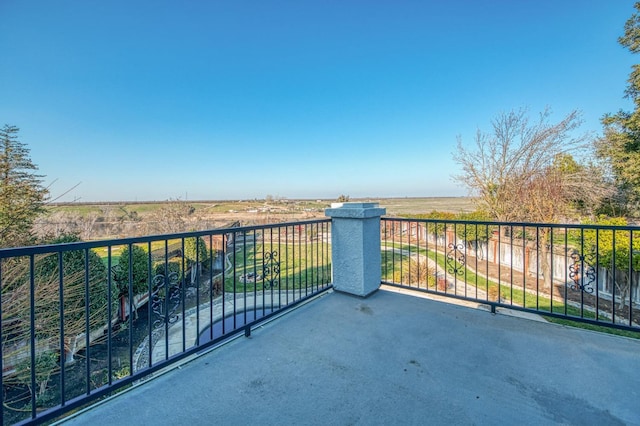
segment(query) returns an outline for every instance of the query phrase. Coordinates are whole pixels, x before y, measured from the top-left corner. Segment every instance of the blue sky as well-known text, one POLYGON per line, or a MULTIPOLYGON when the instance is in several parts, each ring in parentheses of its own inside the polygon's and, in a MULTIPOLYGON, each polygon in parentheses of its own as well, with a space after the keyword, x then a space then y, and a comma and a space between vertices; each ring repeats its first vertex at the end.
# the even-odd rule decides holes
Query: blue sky
POLYGON ((263 198, 268 195, 292 198, 335 198, 344 193, 352 197, 459 196, 467 193, 450 178, 458 170, 452 158, 457 136, 470 145, 477 129, 489 130, 491 119, 502 112, 525 107, 534 115, 549 106, 556 121, 575 108, 583 111, 583 132, 601 133, 601 115, 632 107, 623 94, 634 56, 616 43, 626 19, 634 12, 632 0, 558 0, 288 1, 55 1, 2 0, 0 6, 0 124, 15 124, 54 197, 80 182, 79 186, 61 199, 86 201, 263 198))

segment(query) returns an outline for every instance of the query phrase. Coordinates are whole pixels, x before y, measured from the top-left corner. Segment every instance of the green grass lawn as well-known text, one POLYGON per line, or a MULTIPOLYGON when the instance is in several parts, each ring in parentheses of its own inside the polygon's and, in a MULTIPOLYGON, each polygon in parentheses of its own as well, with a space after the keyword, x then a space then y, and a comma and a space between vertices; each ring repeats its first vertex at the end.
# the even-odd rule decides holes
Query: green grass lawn
MULTIPOLYGON (((486 292, 487 295, 496 295, 486 301, 496 302, 498 292, 505 303, 536 310, 543 316, 545 312, 571 316, 578 318, 595 319, 595 313, 572 306, 539 294, 537 295, 528 293, 521 289, 513 288, 508 284, 500 284, 477 274, 467 267, 455 262, 456 267, 462 270, 464 274, 456 276, 459 280, 486 292)), ((408 271, 408 256, 386 251, 382 253, 382 268, 383 280, 394 281, 393 271, 402 267, 404 271, 408 271)), ((640 332, 613 329, 609 327, 594 325, 575 321, 544 316, 551 322, 635 338, 640 338, 640 332)), ((445 254, 437 252, 431 249, 419 248, 405 244, 387 242, 385 247, 393 247, 398 249, 407 250, 411 249, 412 253, 424 255, 433 260, 441 269, 447 269, 446 258, 445 254)), ((599 320, 608 321, 606 317, 600 316, 599 320)), ((454 275, 448 275, 451 280, 454 275)))
POLYGON ((235 283, 233 275, 225 277, 225 291, 234 291, 234 284, 236 291, 261 291, 265 286, 269 289, 268 281, 277 279, 278 283, 274 288, 286 289, 315 288, 329 283, 331 278, 330 252, 322 251, 322 247, 311 243, 300 244, 296 243, 273 243, 269 243, 252 245, 245 248, 240 246, 235 253, 229 256, 230 261, 235 263, 235 283), (273 262, 277 263, 279 268, 279 275, 274 273, 264 275, 265 265, 269 265, 270 259, 268 258, 270 252, 276 252, 273 262), (240 277, 248 273, 254 273, 265 276, 263 280, 259 280, 255 283, 249 282, 245 283, 241 282, 240 277))

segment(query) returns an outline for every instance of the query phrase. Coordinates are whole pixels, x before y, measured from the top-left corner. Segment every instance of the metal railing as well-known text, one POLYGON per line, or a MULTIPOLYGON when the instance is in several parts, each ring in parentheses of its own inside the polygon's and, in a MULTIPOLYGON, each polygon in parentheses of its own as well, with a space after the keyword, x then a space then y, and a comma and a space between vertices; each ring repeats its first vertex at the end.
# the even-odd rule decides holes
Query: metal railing
POLYGON ((203 350, 239 332, 249 335, 252 326, 331 287, 330 219, 321 220, 92 242, 83 242, 0 250, 0 319, 2 407, 0 411, 0 424, 39 423, 50 420, 133 383, 158 370, 203 350))
POLYGON ((382 283, 490 305, 492 312, 498 307, 502 307, 621 329, 640 331, 640 227, 627 226, 564 225, 550 224, 481 222, 385 218, 381 219, 382 283))

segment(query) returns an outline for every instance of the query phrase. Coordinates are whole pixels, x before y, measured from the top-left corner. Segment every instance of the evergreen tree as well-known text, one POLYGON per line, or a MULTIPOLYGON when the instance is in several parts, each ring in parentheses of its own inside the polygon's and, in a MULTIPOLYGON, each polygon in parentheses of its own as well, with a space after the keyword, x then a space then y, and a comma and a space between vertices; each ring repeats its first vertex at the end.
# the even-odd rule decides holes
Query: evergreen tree
POLYGON ((29 154, 29 150, 18 138, 19 129, 14 126, 6 125, 0 129, 0 247, 6 247, 26 245, 34 242, 32 231, 33 224, 38 215, 44 211, 44 203, 48 195, 48 190, 42 186, 42 176, 37 174, 37 168, 31 160, 29 154))
MULTIPOLYGON (((636 64, 632 67, 625 96, 634 101, 635 108, 633 112, 621 111, 615 114, 608 114, 603 117, 604 136, 596 142, 597 156, 605 161, 609 166, 620 192, 617 198, 628 204, 638 212, 640 205, 640 65, 636 64)), ((637 12, 632 15, 625 24, 624 35, 619 38, 618 42, 632 53, 640 53, 640 2, 636 2, 634 6, 637 12)))

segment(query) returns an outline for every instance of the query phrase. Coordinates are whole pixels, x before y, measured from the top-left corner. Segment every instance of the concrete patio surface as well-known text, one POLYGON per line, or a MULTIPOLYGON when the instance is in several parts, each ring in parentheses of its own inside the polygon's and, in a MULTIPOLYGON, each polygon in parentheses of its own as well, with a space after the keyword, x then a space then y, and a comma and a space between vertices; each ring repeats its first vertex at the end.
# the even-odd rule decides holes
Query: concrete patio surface
POLYGON ((93 424, 98 425, 147 424, 164 425, 328 424, 337 425, 442 424, 451 425, 494 424, 640 425, 640 341, 511 316, 382 290, 364 299, 336 292, 329 293, 253 330, 250 338, 237 338, 179 367, 119 394, 63 421, 64 426, 93 424))

